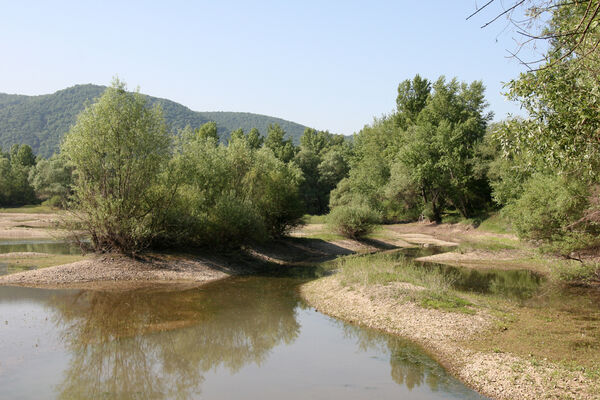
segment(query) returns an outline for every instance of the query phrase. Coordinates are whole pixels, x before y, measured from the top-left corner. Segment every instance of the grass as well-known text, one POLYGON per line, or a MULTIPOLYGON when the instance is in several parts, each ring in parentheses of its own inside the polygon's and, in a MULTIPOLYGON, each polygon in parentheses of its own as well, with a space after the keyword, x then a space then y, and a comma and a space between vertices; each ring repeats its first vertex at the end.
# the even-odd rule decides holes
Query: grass
POLYGON ((55 213, 59 211, 58 209, 49 206, 41 205, 26 205, 26 206, 6 208, 0 208, 0 213, 29 213, 33 214, 38 213, 55 213))
POLYGON ((505 218, 499 213, 492 213, 489 217, 485 219, 479 224, 478 229, 489 232, 493 233, 502 234, 508 234, 513 233, 511 225, 509 220, 505 218))
POLYGON ((519 250, 527 248, 527 245, 519 240, 507 237, 487 236, 478 236, 462 240, 458 248, 460 251, 485 250, 491 251, 510 250, 519 250))
POLYGON ((456 211, 452 212, 449 212, 444 215, 442 219, 442 223, 454 224, 461 223, 459 224, 471 225, 482 231, 499 234, 509 234, 513 233, 510 221, 504 217, 499 212, 495 212, 470 218, 464 218, 456 211))
POLYGON ((415 286, 414 290, 402 289, 407 292, 409 299, 418 303, 427 308, 434 308, 449 311, 468 313, 474 313, 471 302, 462 298, 452 288, 453 278, 439 270, 432 270, 426 269, 408 259, 394 254, 377 253, 363 256, 350 256, 339 259, 336 263, 341 284, 346 286, 354 284, 359 284, 364 286, 379 285, 386 285, 398 282, 407 283, 415 286))
POLYGON ((600 263, 596 262, 583 263, 573 260, 563 260, 559 262, 554 262, 551 271, 551 275, 554 280, 557 281, 574 284, 591 284, 600 281, 600 263))
POLYGON ((428 308, 440 309, 446 311, 457 311, 468 314, 476 314, 475 310, 472 308, 473 304, 467 300, 450 293, 444 293, 429 291, 420 294, 419 304, 423 307, 428 308))
POLYGON ((304 223, 309 224, 326 224, 327 222, 327 215, 311 215, 307 214, 303 216, 303 219, 304 223))
POLYGON ((500 318, 496 328, 467 345, 475 350, 488 351, 496 349, 502 352, 515 354, 527 359, 548 360, 567 367, 572 370, 581 370, 594 379, 600 379, 600 310, 598 306, 600 294, 580 288, 566 289, 554 283, 549 283, 539 295, 520 305, 498 304, 504 308, 504 317, 500 318))

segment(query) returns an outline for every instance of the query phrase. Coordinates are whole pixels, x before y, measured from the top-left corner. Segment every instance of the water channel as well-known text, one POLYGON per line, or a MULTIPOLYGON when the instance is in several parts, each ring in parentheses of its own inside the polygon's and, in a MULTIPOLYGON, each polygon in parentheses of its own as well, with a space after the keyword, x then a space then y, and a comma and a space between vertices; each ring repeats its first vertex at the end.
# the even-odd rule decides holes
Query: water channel
MULTIPOLYGON (((338 321, 317 312, 303 303, 296 290, 304 280, 295 277, 233 277, 196 288, 179 289, 163 286, 126 291, 49 290, 0 286, 0 398, 15 399, 57 398, 62 399, 188 399, 483 399, 479 395, 452 377, 439 365, 410 342, 376 331, 338 321)), ((28 243, 30 251, 42 251, 33 243, 28 243)))

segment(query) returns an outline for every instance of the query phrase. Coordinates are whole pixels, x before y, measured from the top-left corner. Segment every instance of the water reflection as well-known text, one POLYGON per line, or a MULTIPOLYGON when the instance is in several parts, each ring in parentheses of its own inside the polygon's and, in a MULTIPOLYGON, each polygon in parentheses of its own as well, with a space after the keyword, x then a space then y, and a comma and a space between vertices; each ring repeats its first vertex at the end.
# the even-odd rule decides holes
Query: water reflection
POLYGON ((34 252, 54 254, 71 255, 81 254, 81 249, 77 246, 64 241, 39 239, 26 239, 22 240, 0 240, 0 254, 19 252, 34 252))
MULTIPOLYGON (((470 291, 487 294, 500 295, 518 300, 523 300, 529 298, 535 294, 544 281, 544 277, 529 270, 508 270, 490 269, 484 270, 473 268, 453 266, 429 262, 416 262, 424 268, 440 272, 447 277, 455 289, 463 291, 470 291)), ((387 253, 399 259, 407 258, 411 259, 450 251, 449 247, 430 246, 432 247, 423 247, 403 249, 387 253)))
POLYGON ((492 294, 519 300, 526 299, 535 294, 543 281, 543 277, 528 270, 481 270, 470 268, 428 263, 423 263, 424 267, 434 269, 438 269, 451 278, 452 284, 456 289, 464 291, 472 291, 487 294, 492 294))
POLYGON ((346 336, 354 339, 364 352, 374 348, 382 349, 386 353, 390 353, 390 372, 392 380, 400 385, 407 387, 410 391, 421 386, 425 386, 433 392, 450 393, 461 393, 461 399, 482 399, 483 397, 473 392, 464 391, 464 386, 450 376, 444 368, 424 353, 422 349, 413 343, 399 337, 388 335, 383 335, 377 331, 339 322, 343 327, 346 336))
POLYGON ((274 346, 280 343, 291 343, 297 336, 300 328, 295 316, 297 301, 283 286, 290 286, 290 281, 253 279, 247 281, 238 279, 204 288, 176 292, 140 290, 124 292, 108 292, 86 291, 54 298, 51 304, 56 308, 55 321, 62 331, 72 357, 63 382, 57 387, 61 398, 133 398, 148 399, 171 398, 189 398, 200 391, 204 373, 222 366, 234 373, 248 363, 262 364, 274 346))

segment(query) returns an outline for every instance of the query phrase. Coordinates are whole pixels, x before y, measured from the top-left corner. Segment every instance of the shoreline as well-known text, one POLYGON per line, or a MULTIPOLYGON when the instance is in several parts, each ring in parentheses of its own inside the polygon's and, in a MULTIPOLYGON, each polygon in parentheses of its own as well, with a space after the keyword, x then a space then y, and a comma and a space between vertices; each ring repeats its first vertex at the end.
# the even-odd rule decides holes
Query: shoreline
MULTIPOLYGON (((571 367, 567 364, 531 354, 527 356, 500 347, 480 346, 482 341, 487 340, 493 343, 503 334, 515 330, 509 323, 507 328, 506 315, 519 318, 518 306, 504 304, 500 307, 480 304, 476 306, 474 312, 462 313, 424 307, 416 301, 417 295, 424 287, 398 281, 381 284, 371 284, 360 282, 349 283, 341 279, 339 273, 302 284, 299 290, 301 296, 308 305, 329 316, 405 338, 415 343, 456 378, 482 395, 501 400, 518 399, 598 399, 600 391, 598 380, 587 375, 585 370, 571 367)), ((407 224, 388 227, 404 237, 424 235, 430 235, 439 240, 459 242, 458 250, 420 258, 415 261, 427 261, 455 265, 474 270, 502 270, 525 269, 547 275, 548 269, 539 265, 529 265, 524 255, 528 250, 516 249, 485 250, 467 247, 464 251, 460 246, 474 237, 483 241, 498 237, 504 240, 513 240, 510 236, 473 231, 469 228, 453 225, 430 225, 407 224)))
MULTIPOLYGON (((469 306, 467 312, 454 312, 425 307, 415 300, 424 287, 400 281, 371 285, 341 283, 338 273, 304 283, 299 288, 300 296, 319 312, 355 324, 362 325, 405 338, 417 344, 451 374, 481 394, 496 399, 531 399, 552 398, 597 399, 598 381, 590 379, 582 370, 569 369, 564 365, 538 357, 520 355, 504 348, 476 347, 476 343, 485 336, 495 338, 507 329, 499 312, 509 314, 516 309, 502 310, 480 304, 469 306)), ((304 237, 300 235, 261 246, 252 246, 227 254, 145 254, 135 259, 115 254, 90 255, 77 262, 0 276, 0 286, 22 286, 53 289, 122 290, 158 287, 192 288, 237 275, 247 275, 280 268, 285 271, 298 267, 316 267, 351 254, 371 254, 395 249, 433 246, 437 245, 456 246, 456 251, 421 258, 417 260, 454 264, 473 269, 523 269, 526 262, 523 249, 489 250, 462 248, 464 241, 480 236, 486 240, 495 235, 453 225, 406 224, 385 227, 378 236, 359 241, 323 236, 304 237)), ((528 266, 543 273, 542 267, 528 266)), ((41 257, 44 253, 30 254, 41 257)))
POLYGON ((508 353, 476 351, 468 348, 468 342, 481 334, 494 329, 495 318, 483 312, 472 315, 446 312, 439 310, 423 308, 413 302, 386 302, 390 288, 381 286, 373 288, 356 287, 352 288, 342 286, 334 275, 301 285, 300 296, 310 305, 320 312, 348 322, 365 326, 405 338, 419 345, 428 354, 454 376, 479 393, 494 399, 531 399, 556 398, 591 399, 598 398, 583 373, 572 372, 551 363, 528 360, 508 353))
POLYGON ((130 288, 142 285, 149 285, 169 283, 178 284, 191 284, 206 283, 232 276, 227 266, 217 264, 216 260, 211 260, 194 257, 159 255, 146 256, 139 259, 133 259, 126 256, 105 254, 88 256, 82 260, 71 263, 14 273, 0 276, 0 286, 21 286, 52 289, 99 289, 130 288))

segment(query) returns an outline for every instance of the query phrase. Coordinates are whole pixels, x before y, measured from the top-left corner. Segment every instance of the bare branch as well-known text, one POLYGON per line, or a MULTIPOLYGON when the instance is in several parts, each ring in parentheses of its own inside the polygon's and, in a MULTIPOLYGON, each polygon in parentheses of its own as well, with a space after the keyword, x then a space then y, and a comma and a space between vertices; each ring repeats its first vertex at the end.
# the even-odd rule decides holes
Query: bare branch
POLYGON ((489 5, 495 1, 496 0, 489 0, 486 4, 479 8, 465 19, 468 20, 472 17, 477 14, 489 5))
POLYGON ((480 27, 483 28, 484 28, 491 24, 504 15, 510 12, 515 9, 519 6, 523 4, 525 1, 526 0, 522 0, 520 1, 503 12, 495 17, 495 18, 480 27))

